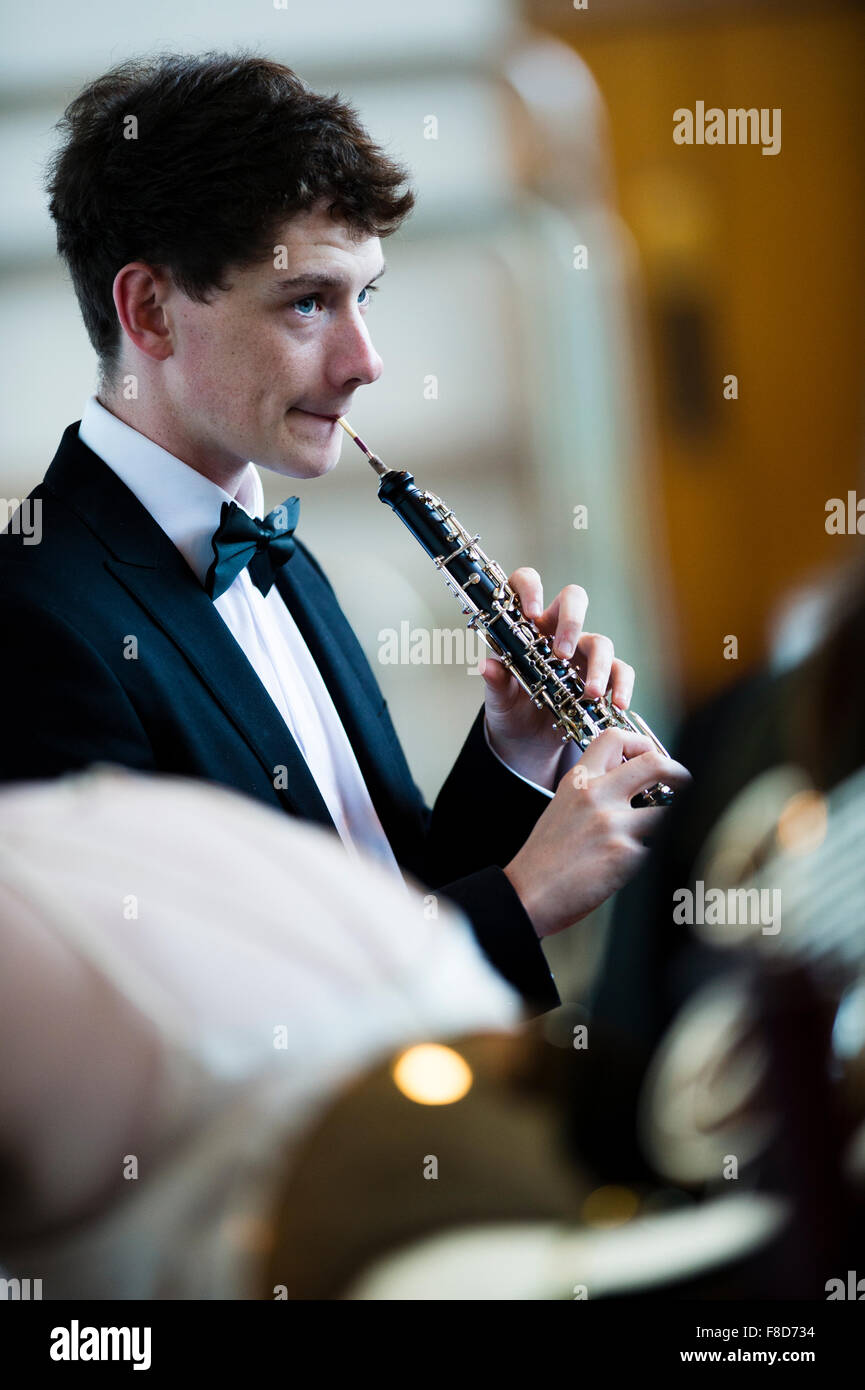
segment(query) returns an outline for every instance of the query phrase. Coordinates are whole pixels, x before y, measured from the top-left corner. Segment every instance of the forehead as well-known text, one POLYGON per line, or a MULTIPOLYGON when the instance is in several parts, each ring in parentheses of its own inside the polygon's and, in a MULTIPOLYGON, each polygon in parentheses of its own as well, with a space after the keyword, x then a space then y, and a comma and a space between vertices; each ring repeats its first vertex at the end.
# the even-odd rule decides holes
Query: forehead
POLYGON ((275 235, 273 262, 264 264, 265 277, 272 282, 289 288, 309 286, 314 280, 324 288, 340 288, 361 287, 383 272, 384 262, 379 238, 354 235, 343 221, 332 219, 323 207, 294 215, 278 227, 275 235))

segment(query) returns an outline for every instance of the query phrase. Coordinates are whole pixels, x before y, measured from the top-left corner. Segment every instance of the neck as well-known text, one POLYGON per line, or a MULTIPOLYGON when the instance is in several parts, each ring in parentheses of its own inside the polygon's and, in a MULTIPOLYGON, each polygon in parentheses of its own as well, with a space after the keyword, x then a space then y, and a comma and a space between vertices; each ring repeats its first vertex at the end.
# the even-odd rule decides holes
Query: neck
POLYGON ((216 484, 231 496, 235 498, 249 461, 223 457, 216 457, 212 451, 204 449, 172 414, 170 408, 160 409, 158 418, 144 408, 141 401, 128 400, 101 385, 96 396, 99 403, 114 416, 206 478, 216 484))

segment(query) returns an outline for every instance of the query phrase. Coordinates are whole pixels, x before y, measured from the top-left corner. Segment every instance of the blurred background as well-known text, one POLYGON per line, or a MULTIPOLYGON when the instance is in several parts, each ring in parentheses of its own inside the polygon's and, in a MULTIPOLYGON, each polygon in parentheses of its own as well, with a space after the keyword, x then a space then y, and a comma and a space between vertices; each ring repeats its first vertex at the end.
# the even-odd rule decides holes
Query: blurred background
MULTIPOLYGON (((390 269, 368 323, 386 368, 379 383, 358 395, 351 422, 385 460, 443 496, 507 572, 527 563, 541 571, 548 598, 572 580, 589 590, 588 629, 606 632, 638 673, 634 705, 664 739, 684 712, 766 658, 782 665, 819 633, 821 586, 850 559, 859 537, 826 533, 826 501, 865 488, 862 445, 865 170, 861 84, 865 14, 859 4, 774 0, 593 0, 584 10, 562 0, 442 0, 434 6, 320 0, 320 4, 191 0, 181 7, 158 0, 143 11, 93 0, 84 11, 49 0, 37 8, 6 6, 0 60, 6 214, 0 229, 0 325, 5 433, 0 493, 21 498, 42 478, 62 433, 95 387, 95 360, 56 249, 40 181, 62 109, 85 82, 130 54, 246 47, 287 63, 314 87, 351 100, 374 137, 410 167, 419 205, 405 229, 383 246, 390 269), (704 106, 782 109, 782 150, 766 157, 759 147, 674 144, 674 110, 704 106), (737 397, 725 398, 725 378, 735 376, 737 397)), ((385 633, 425 630, 462 628, 462 615, 419 547, 375 497, 375 478, 346 440, 341 466, 326 478, 302 485, 301 534, 325 566, 379 678, 418 782, 432 801, 483 697, 475 664, 382 664, 385 633)), ((585 930, 550 943, 562 993, 578 991, 601 937, 585 930)), ((263 474, 269 506, 284 494, 263 474)))

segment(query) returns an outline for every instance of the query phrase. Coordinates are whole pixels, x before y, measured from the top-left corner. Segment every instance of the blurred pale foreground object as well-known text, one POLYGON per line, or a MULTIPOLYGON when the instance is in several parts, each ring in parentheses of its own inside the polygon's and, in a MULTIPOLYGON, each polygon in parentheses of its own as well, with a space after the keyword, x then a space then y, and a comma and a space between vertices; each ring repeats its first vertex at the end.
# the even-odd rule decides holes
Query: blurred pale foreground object
POLYGON ((768 1196, 750 1193, 715 1200, 699 1208, 643 1218, 616 1230, 594 1231, 570 1229, 555 1223, 526 1223, 467 1228, 423 1241, 373 1266, 344 1295, 351 1300, 478 1300, 562 1300, 581 1296, 591 1299, 655 1289, 680 1279, 694 1278, 756 1250, 784 1226, 786 1203, 768 1196))
POLYGON ((511 1029, 521 1017, 521 1000, 483 958, 466 919, 441 900, 432 916, 426 900, 373 865, 348 857, 335 834, 290 819, 224 788, 103 766, 50 783, 19 784, 0 792, 0 1016, 0 1173, 23 1175, 0 1185, 0 1266, 12 1277, 39 1272, 46 1298, 230 1298, 251 1296, 260 1250, 243 1233, 255 1232, 283 1175, 295 1140, 346 1081, 398 1048, 441 1036, 511 1029), (139 1167, 133 1182, 123 1170, 133 1158, 139 1167))

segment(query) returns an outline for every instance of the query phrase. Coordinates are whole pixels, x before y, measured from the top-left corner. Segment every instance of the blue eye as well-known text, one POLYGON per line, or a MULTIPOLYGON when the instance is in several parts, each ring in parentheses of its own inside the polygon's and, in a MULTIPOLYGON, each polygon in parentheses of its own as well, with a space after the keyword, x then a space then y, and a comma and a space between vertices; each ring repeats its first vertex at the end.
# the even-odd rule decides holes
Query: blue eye
MULTIPOLYGON (((314 314, 304 312, 299 306, 306 305, 315 305, 320 301, 318 296, 311 295, 294 302, 291 307, 299 312, 301 317, 313 318, 314 314)), ((371 302, 371 296, 378 291, 379 286, 373 285, 368 285, 360 292, 359 299, 361 295, 366 295, 367 299, 362 303, 362 307, 367 307, 371 302)))

